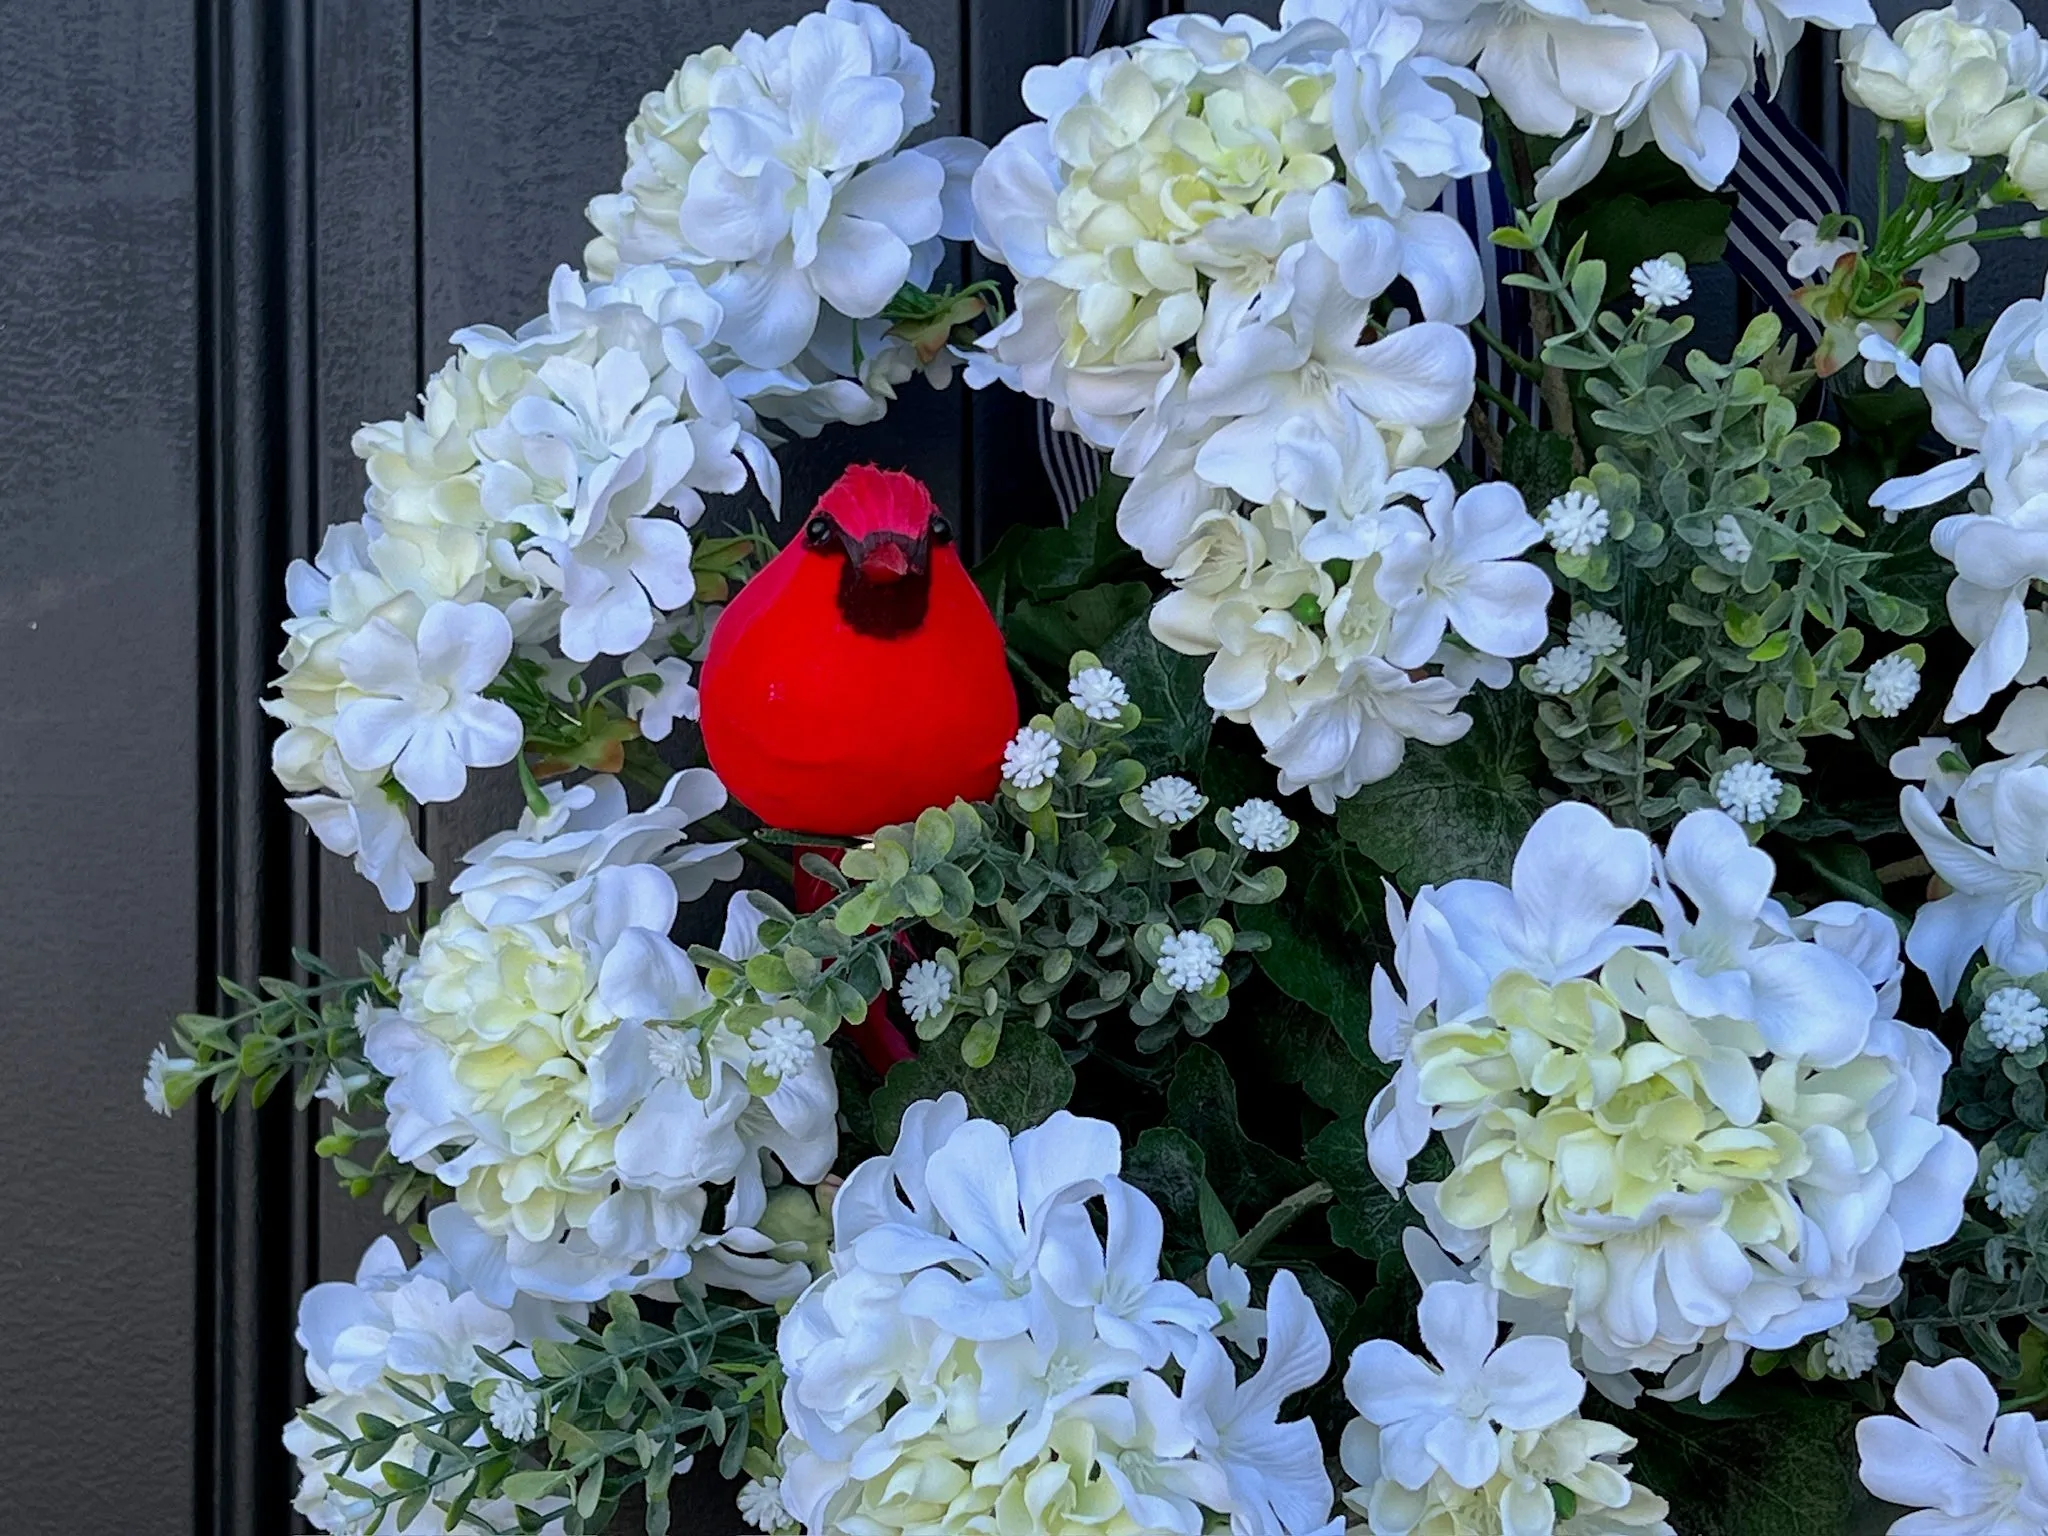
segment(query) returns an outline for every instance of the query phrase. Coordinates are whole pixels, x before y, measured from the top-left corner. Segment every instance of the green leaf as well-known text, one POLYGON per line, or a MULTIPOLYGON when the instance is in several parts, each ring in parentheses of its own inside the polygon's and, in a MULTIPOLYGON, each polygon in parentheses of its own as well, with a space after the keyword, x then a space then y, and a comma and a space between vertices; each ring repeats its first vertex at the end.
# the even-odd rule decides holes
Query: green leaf
POLYGON ((1006 637, 1017 652, 1052 676, 1065 675, 1070 656, 1081 650, 1095 651, 1106 645, 1123 627, 1149 610, 1152 598, 1151 589, 1142 582, 1123 582, 1089 587, 1050 603, 1027 600, 1019 603, 1002 622, 1006 637))
POLYGON ((1122 1176, 1152 1198, 1165 1215, 1169 1233, 1179 1233, 1191 1241, 1200 1231, 1200 1193, 1205 1184, 1205 1159, 1201 1148, 1184 1132, 1172 1126, 1156 1126, 1143 1132, 1125 1156, 1122 1176))
POLYGON ((1703 1419, 1681 1411, 1657 1410, 1652 1421, 1629 1423, 1640 1442, 1634 1454, 1634 1479, 1672 1501, 1671 1526, 1692 1536, 1791 1536, 1848 1531, 1858 1499, 1852 1480, 1856 1457, 1849 1438, 1855 1410, 1839 1399, 1808 1394, 1781 1372, 1767 1381, 1740 1382, 1712 1406, 1733 1414, 1747 1409, 1750 1416, 1703 1419))
POLYGON ((1266 1006, 1261 1015, 1262 1044, 1276 1076, 1285 1083, 1298 1084, 1311 1101, 1334 1115, 1362 1118, 1371 1098, 1388 1079, 1388 1068, 1372 1058, 1363 1041, 1363 1018, 1356 1018, 1346 1028, 1296 1002, 1284 1001, 1266 1006), (1360 1038, 1353 1042, 1350 1029, 1357 1028, 1360 1038))
POLYGON ((1300 1166, 1247 1136, 1239 1123, 1236 1085, 1221 1056, 1205 1045, 1194 1045, 1181 1057, 1168 1093, 1168 1120, 1202 1148, 1207 1180, 1230 1210, 1268 1205, 1307 1181, 1300 1166))
POLYGON ((1419 1221, 1411 1206, 1385 1189, 1367 1163, 1362 1116, 1352 1115, 1335 1120, 1307 1144, 1306 1155, 1310 1170, 1333 1189, 1338 1204, 1329 1217, 1331 1235, 1340 1245, 1377 1262, 1399 1253, 1402 1229, 1419 1221))
POLYGON ((1012 528, 973 573, 991 607, 999 616, 1025 598, 1048 602, 1085 587, 1097 585, 1120 572, 1136 573, 1142 567, 1136 554, 1117 537, 1114 518, 1127 482, 1106 473, 1096 493, 1077 508, 1064 528, 1012 528))
POLYGON ((1123 739, 1127 748, 1155 776, 1173 770, 1198 770, 1211 733, 1213 715, 1201 692, 1206 663, 1204 658, 1180 655, 1159 643, 1151 634, 1145 615, 1131 620, 1100 651, 1102 663, 1124 681, 1134 703, 1143 711, 1143 722, 1123 739))
POLYGON ((1406 890, 1465 877, 1505 879, 1515 851, 1542 806, 1531 777, 1541 762, 1527 696, 1519 690, 1475 690, 1463 705, 1474 716, 1474 727, 1458 742, 1442 750, 1411 743, 1402 767, 1388 779, 1367 786, 1338 808, 1339 832, 1406 890))
POLYGON ((1076 1077, 1056 1042, 1046 1033, 1021 1025, 1004 1030, 988 1065, 970 1068, 954 1049, 941 1045, 894 1067, 870 1099, 877 1141, 885 1149, 894 1146, 904 1110, 913 1102, 958 1090, 976 1116, 996 1121, 1014 1132, 1039 1123, 1071 1099, 1076 1077))
POLYGON ((1723 256, 1732 206, 1718 198, 1690 197, 1660 198, 1654 206, 1636 195, 1623 195, 1589 200, 1586 212, 1568 224, 1566 239, 1586 238, 1589 253, 1606 259, 1606 295, 1610 301, 1627 291, 1630 273, 1639 263, 1673 252, 1693 266, 1719 261, 1723 256))
POLYGON ((1561 435, 1516 423, 1506 434, 1503 444, 1502 476, 1516 487, 1531 510, 1537 510, 1568 489, 1573 478, 1571 440, 1561 435))

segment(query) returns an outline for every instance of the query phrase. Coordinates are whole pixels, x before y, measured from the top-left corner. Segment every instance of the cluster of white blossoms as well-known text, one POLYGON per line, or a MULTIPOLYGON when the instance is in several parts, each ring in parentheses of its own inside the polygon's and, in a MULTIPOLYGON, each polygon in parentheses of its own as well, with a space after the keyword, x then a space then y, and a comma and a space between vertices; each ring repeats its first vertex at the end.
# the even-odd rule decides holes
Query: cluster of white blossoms
POLYGON ((1517 1536, 1672 1536, 1665 1501, 1629 1480, 1627 1465, 1616 1461, 1637 1443, 1617 1427, 1578 1416, 1588 1382, 1573 1368, 1569 1346, 1559 1337, 1524 1334, 1499 1343, 1499 1293, 1481 1284, 1442 1280, 1426 1285, 1418 1311, 1419 1332, 1434 1364, 1385 1339, 1368 1340, 1355 1350, 1345 1377, 1345 1394, 1360 1416, 1347 1425, 1341 1443, 1342 1466, 1355 1485, 1343 1500, 1375 1536, 1459 1536, 1463 1533, 1499 1532, 1517 1536))
POLYGON ((1055 406, 1054 420, 1112 453, 1112 468, 1129 479, 1117 528, 1177 588, 1154 613, 1154 635, 1179 651, 1214 657, 1204 687, 1211 708, 1255 728, 1288 793, 1305 787, 1324 808, 1397 768, 1409 739, 1445 745, 1470 727, 1457 705, 1476 680, 1504 687, 1510 659, 1541 645, 1549 581, 1521 556, 1541 535, 1511 486, 1486 486, 1460 499, 1439 467, 1457 450, 1474 392, 1474 351, 1460 327, 1481 308, 1480 265, 1468 234, 1434 205, 1445 186, 1488 165, 1471 99, 1479 80, 1420 52, 1424 23, 1370 0, 1286 0, 1278 31, 1248 18, 1168 17, 1139 42, 1029 72, 1024 97, 1038 117, 994 148, 973 180, 977 243, 1016 275, 1016 310, 982 342, 1008 381, 1055 406), (1376 323, 1372 306, 1400 279, 1415 293, 1422 319, 1376 323))
POLYGON ((1904 1417, 1876 1416, 1862 1419, 1855 1428, 1861 1480, 1878 1499, 1912 1510, 1889 1528, 1894 1536, 1946 1533, 1964 1536, 2025 1536, 2048 1529, 2048 1423, 2022 1411, 2000 1414, 1997 1395, 1980 1367, 1959 1357, 1931 1367, 1917 1361, 1906 1364, 1893 1396, 1904 1417))
POLYGON ((2012 0, 1960 0, 1942 9, 1915 12, 1889 34, 1875 24, 1858 28, 1842 41, 1843 86, 1850 99, 1885 121, 1906 127, 1905 163, 1911 175, 1939 183, 1969 173, 1979 161, 2003 162, 2003 175, 2036 205, 2048 205, 2048 45, 2012 0))
MULTIPOLYGON (((945 239, 965 239, 970 226, 966 186, 984 151, 971 139, 941 138, 906 147, 905 139, 936 116, 932 58, 878 8, 861 0, 829 0, 824 9, 764 37, 749 30, 732 48, 715 47, 689 57, 663 90, 648 94, 627 132, 628 165, 619 191, 593 199, 587 213, 599 233, 584 253, 589 271, 604 278, 645 263, 689 272, 719 306, 710 355, 730 386, 763 416, 806 436, 831 423, 878 420, 898 385, 925 366, 910 343, 891 336, 882 312, 906 282, 923 288, 939 268, 945 239)), ((942 354, 935 377, 943 383, 953 359, 942 354)))
POLYGON ((1946 342, 1929 348, 1919 376, 1938 432, 1961 452, 1920 475, 1885 481, 1871 503, 1891 514, 1939 503, 1967 491, 1970 509, 1941 518, 1931 531, 1932 546, 1957 570, 1946 600, 1953 626, 1975 648, 1946 707, 1945 719, 1956 722, 1981 712, 1994 695, 2016 681, 2030 683, 2048 678, 2048 616, 2027 606, 2037 583, 2048 576, 2048 381, 2048 301, 2027 298, 2006 308, 1988 334, 1977 362, 1966 375, 1946 342))
POLYGON ((1400 7, 1428 21, 1422 47, 1451 64, 1470 64, 1513 124, 1531 135, 1566 140, 1536 179, 1536 198, 1560 198, 1587 185, 1615 152, 1626 155, 1650 145, 1708 190, 1722 186, 1737 160, 1741 141, 1730 111, 1738 97, 1756 88, 1761 71, 1774 89, 1786 58, 1808 24, 1837 31, 1872 23, 1869 0, 1545 0, 1399 0, 1400 7))
MULTIPOLYGON (((528 1344, 537 1339, 566 1337, 560 1319, 582 1322, 588 1309, 576 1304, 543 1308, 525 1296, 497 1306, 471 1288, 469 1278, 447 1254, 431 1250, 409 1270, 392 1239, 380 1236, 364 1254, 354 1281, 315 1285, 301 1300, 297 1337, 316 1398, 284 1431, 284 1443, 297 1459, 300 1484, 294 1507, 316 1530, 339 1536, 361 1536, 377 1513, 370 1495, 390 1495, 387 1464, 425 1475, 438 1453, 411 1434, 403 1432, 375 1464, 357 1470, 343 1453, 320 1454, 337 1443, 320 1425, 354 1435, 364 1414, 402 1428, 422 1419, 423 1411, 405 1392, 447 1410, 449 1385, 461 1384, 498 1434, 519 1444, 543 1431, 541 1396, 526 1382, 538 1378, 528 1344), (527 1380, 523 1381, 495 1370, 478 1352, 485 1349, 527 1380)), ((445 1529, 446 1512, 430 1508, 401 1524, 388 1512, 378 1530, 397 1536, 423 1536, 445 1529)), ((478 1499, 473 1511, 497 1526, 517 1523, 511 1499, 478 1499)), ((535 1511, 547 1516, 561 1500, 542 1500, 535 1511)), ((542 1530, 560 1531, 560 1522, 551 1518, 542 1530)), ((486 1443, 480 1429, 473 1444, 486 1443)))
MULTIPOLYGON (((397 1006, 368 1011, 363 1028, 369 1060, 386 1076, 391 1151, 453 1188, 460 1229, 499 1251, 512 1285, 537 1296, 589 1302, 617 1289, 644 1290, 686 1276, 770 1300, 802 1289, 809 1272, 757 1229, 773 1179, 819 1180, 836 1155, 836 1087, 811 1022, 792 1006, 781 1015, 723 1021, 708 1033, 689 1024, 711 1001, 690 959, 669 937, 679 907, 739 871, 733 844, 684 842, 687 825, 725 802, 724 791, 707 770, 685 770, 650 810, 629 814, 619 784, 605 777, 549 794, 549 811, 473 849, 453 887, 458 898, 396 972, 397 1006), (712 1190, 725 1190, 720 1230, 705 1230, 712 1190)), ((739 961, 758 951, 759 912, 742 892, 731 900, 722 951, 739 961)))
POLYGON ((1116 1127, 1062 1112, 1013 1138, 1002 1126, 971 1118, 957 1093, 908 1107, 894 1151, 857 1167, 834 1198, 831 1264, 786 1314, 777 1339, 784 1372, 781 1498, 790 1520, 810 1536, 1019 1532, 1142 1532, 1194 1536, 1228 1527, 1241 1536, 1320 1536, 1330 1528, 1333 1493, 1312 1423, 1279 1418, 1284 1399, 1320 1380, 1329 1363, 1329 1341, 1294 1276, 1275 1272, 1263 1311, 1249 1309, 1246 1277, 1218 1257, 1208 1266, 1209 1298, 1160 1274, 1162 1215, 1143 1193, 1122 1180, 1116 1127), (1258 1366, 1243 1381, 1229 1343, 1258 1366))
MULTIPOLYGON (((433 872, 412 837, 410 804, 450 802, 465 790, 468 770, 509 764, 524 744, 520 717, 486 692, 515 653, 574 673, 597 657, 638 653, 696 593, 688 526, 702 514, 705 494, 737 492, 752 474, 772 501, 779 493, 775 466, 747 408, 710 369, 700 350, 718 323, 719 309, 686 274, 645 267, 592 287, 564 267, 551 285, 548 313, 512 334, 484 326, 457 333, 458 354, 430 379, 417 415, 362 427, 353 443, 370 476, 363 519, 331 528, 315 561, 291 567, 284 672, 265 708, 286 725, 273 750, 275 772, 322 843, 354 860, 393 911, 410 906, 414 886, 433 872)), ((687 686, 687 665, 676 660, 662 676, 687 686)))
POLYGON ((1952 1235, 1977 1168, 1970 1144, 1936 1120, 1948 1052, 1932 1034, 1895 1017, 1903 968, 1891 918, 1855 903, 1833 902, 1792 917, 1771 895, 1775 866, 1728 815, 1705 809, 1680 821, 1663 850, 1584 805, 1564 803, 1541 816, 1517 853, 1510 887, 1471 879, 1423 889, 1405 912, 1390 891, 1396 975, 1376 970, 1370 1037, 1377 1054, 1399 1067, 1367 1114, 1368 1155, 1381 1180, 1410 1196, 1447 1252, 1496 1289, 1554 1318, 1590 1372, 1670 1372, 1662 1392, 1712 1398, 1734 1377, 1748 1348, 1784 1349, 1896 1294, 1902 1258, 1952 1235), (1454 1167, 1442 1183, 1408 1184, 1408 1168, 1433 1131, 1442 1135, 1454 1167), (1641 902, 1657 914, 1657 931, 1621 922, 1641 902))
POLYGON ((1953 1000, 1969 962, 1980 951, 2000 969, 2025 978, 2048 970, 2048 815, 2048 688, 2028 688, 2015 695, 1987 742, 2002 755, 1972 769, 1951 741, 1935 737, 1894 756, 1891 767, 1897 777, 1922 780, 1901 790, 1901 818, 1947 891, 1918 909, 1906 942, 1907 955, 1927 974, 1944 1006, 1953 1000), (1954 826, 1943 818, 1953 804, 1954 826))

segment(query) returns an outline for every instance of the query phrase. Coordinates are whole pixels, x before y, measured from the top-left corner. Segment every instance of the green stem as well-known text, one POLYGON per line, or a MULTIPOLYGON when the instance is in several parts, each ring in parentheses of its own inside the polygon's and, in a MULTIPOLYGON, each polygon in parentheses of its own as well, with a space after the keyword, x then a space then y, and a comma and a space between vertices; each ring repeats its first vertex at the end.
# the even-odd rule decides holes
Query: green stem
POLYGON ((1334 1198, 1334 1190, 1326 1183, 1318 1181, 1284 1198, 1263 1216, 1252 1229, 1231 1245, 1225 1256, 1228 1262, 1239 1265, 1252 1263, 1268 1244, 1308 1211, 1327 1203, 1334 1198))
POLYGON ((774 853, 764 846, 758 836, 749 833, 721 815, 715 813, 700 818, 698 824, 716 840, 739 842, 741 855, 783 882, 793 882, 795 870, 791 861, 774 853))
POLYGON ((1481 321, 1474 318, 1467 327, 1475 336, 1517 373, 1533 381, 1541 381, 1544 371, 1541 365, 1523 356, 1481 321))
POLYGON ((1006 655, 1012 669, 1024 677, 1041 699, 1055 707, 1066 700, 1066 694, 1055 689, 1040 676, 1028 661, 1012 647, 1006 644, 1006 655))
POLYGON ((1534 425, 1529 416, 1507 395, 1484 379, 1480 378, 1475 380, 1476 391, 1480 396, 1502 410, 1520 426, 1533 429, 1534 425))

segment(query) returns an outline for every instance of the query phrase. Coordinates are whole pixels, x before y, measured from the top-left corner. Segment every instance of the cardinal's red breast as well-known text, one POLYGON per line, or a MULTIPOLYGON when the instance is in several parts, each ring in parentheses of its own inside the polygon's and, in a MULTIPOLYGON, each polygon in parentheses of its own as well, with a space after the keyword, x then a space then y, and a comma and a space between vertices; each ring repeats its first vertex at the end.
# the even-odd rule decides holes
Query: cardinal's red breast
POLYGON ((998 787, 1002 750, 1017 728, 1017 709, 1001 634, 922 487, 908 477, 860 467, 826 495, 806 529, 737 595, 717 621, 700 681, 702 730, 711 765, 734 796, 765 823, 794 831, 860 836, 956 798, 987 799, 998 787), (877 496, 889 500, 883 517, 873 515, 877 496))

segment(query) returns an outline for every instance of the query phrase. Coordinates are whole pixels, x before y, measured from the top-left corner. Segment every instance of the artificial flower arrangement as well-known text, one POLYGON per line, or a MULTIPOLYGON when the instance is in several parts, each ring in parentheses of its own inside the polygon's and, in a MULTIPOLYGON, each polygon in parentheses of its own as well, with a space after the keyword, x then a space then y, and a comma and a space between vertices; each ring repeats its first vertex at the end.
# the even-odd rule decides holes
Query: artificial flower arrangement
POLYGON ((1189 16, 1026 77, 1030 122, 993 147, 934 138, 931 59, 873 4, 832 0, 797 24, 692 55, 631 123, 622 184, 589 204, 597 236, 527 325, 464 329, 412 415, 361 430, 366 512, 292 570, 274 766, 293 808, 402 915, 431 881, 437 906, 378 958, 229 990, 239 1012, 181 1019, 144 1082, 155 1109, 293 1088, 341 1177, 405 1228, 301 1306, 310 1403, 286 1431, 304 1517, 325 1533, 664 1531, 692 1463, 732 1483, 733 1519, 766 1533, 1261 1536, 1843 1532, 1885 1500, 1903 1532, 2025 1536, 2048 1526, 2048 842, 2048 306, 1930 344, 1931 307, 1993 240, 2037 237, 2048 196, 2048 45, 2006 0, 1964 0, 1881 30, 1863 0, 1506 5, 1474 0, 1284 0, 1277 23, 1189 16), (1107 460, 1102 484, 1063 524, 1013 531, 968 574, 945 512, 903 475, 857 468, 780 538, 696 531, 710 497, 779 494, 775 447, 953 380, 1026 392, 1107 460), (1777 230, 1790 303, 1734 332, 1695 299, 1691 269, 1722 254, 1747 104, 1813 30, 1835 32, 1845 91, 1879 120, 1879 205, 1777 230), (437 872, 414 840, 416 808, 457 799, 474 769, 519 775, 522 819, 437 872), (870 683, 892 665, 919 675, 918 720, 885 718, 870 683), (1458 187, 1492 177, 1511 207, 1493 229, 1456 217, 1458 187), (1526 305, 1526 340, 1480 318, 1500 272, 1526 305), (971 240, 987 275, 948 287, 948 243, 971 240))

